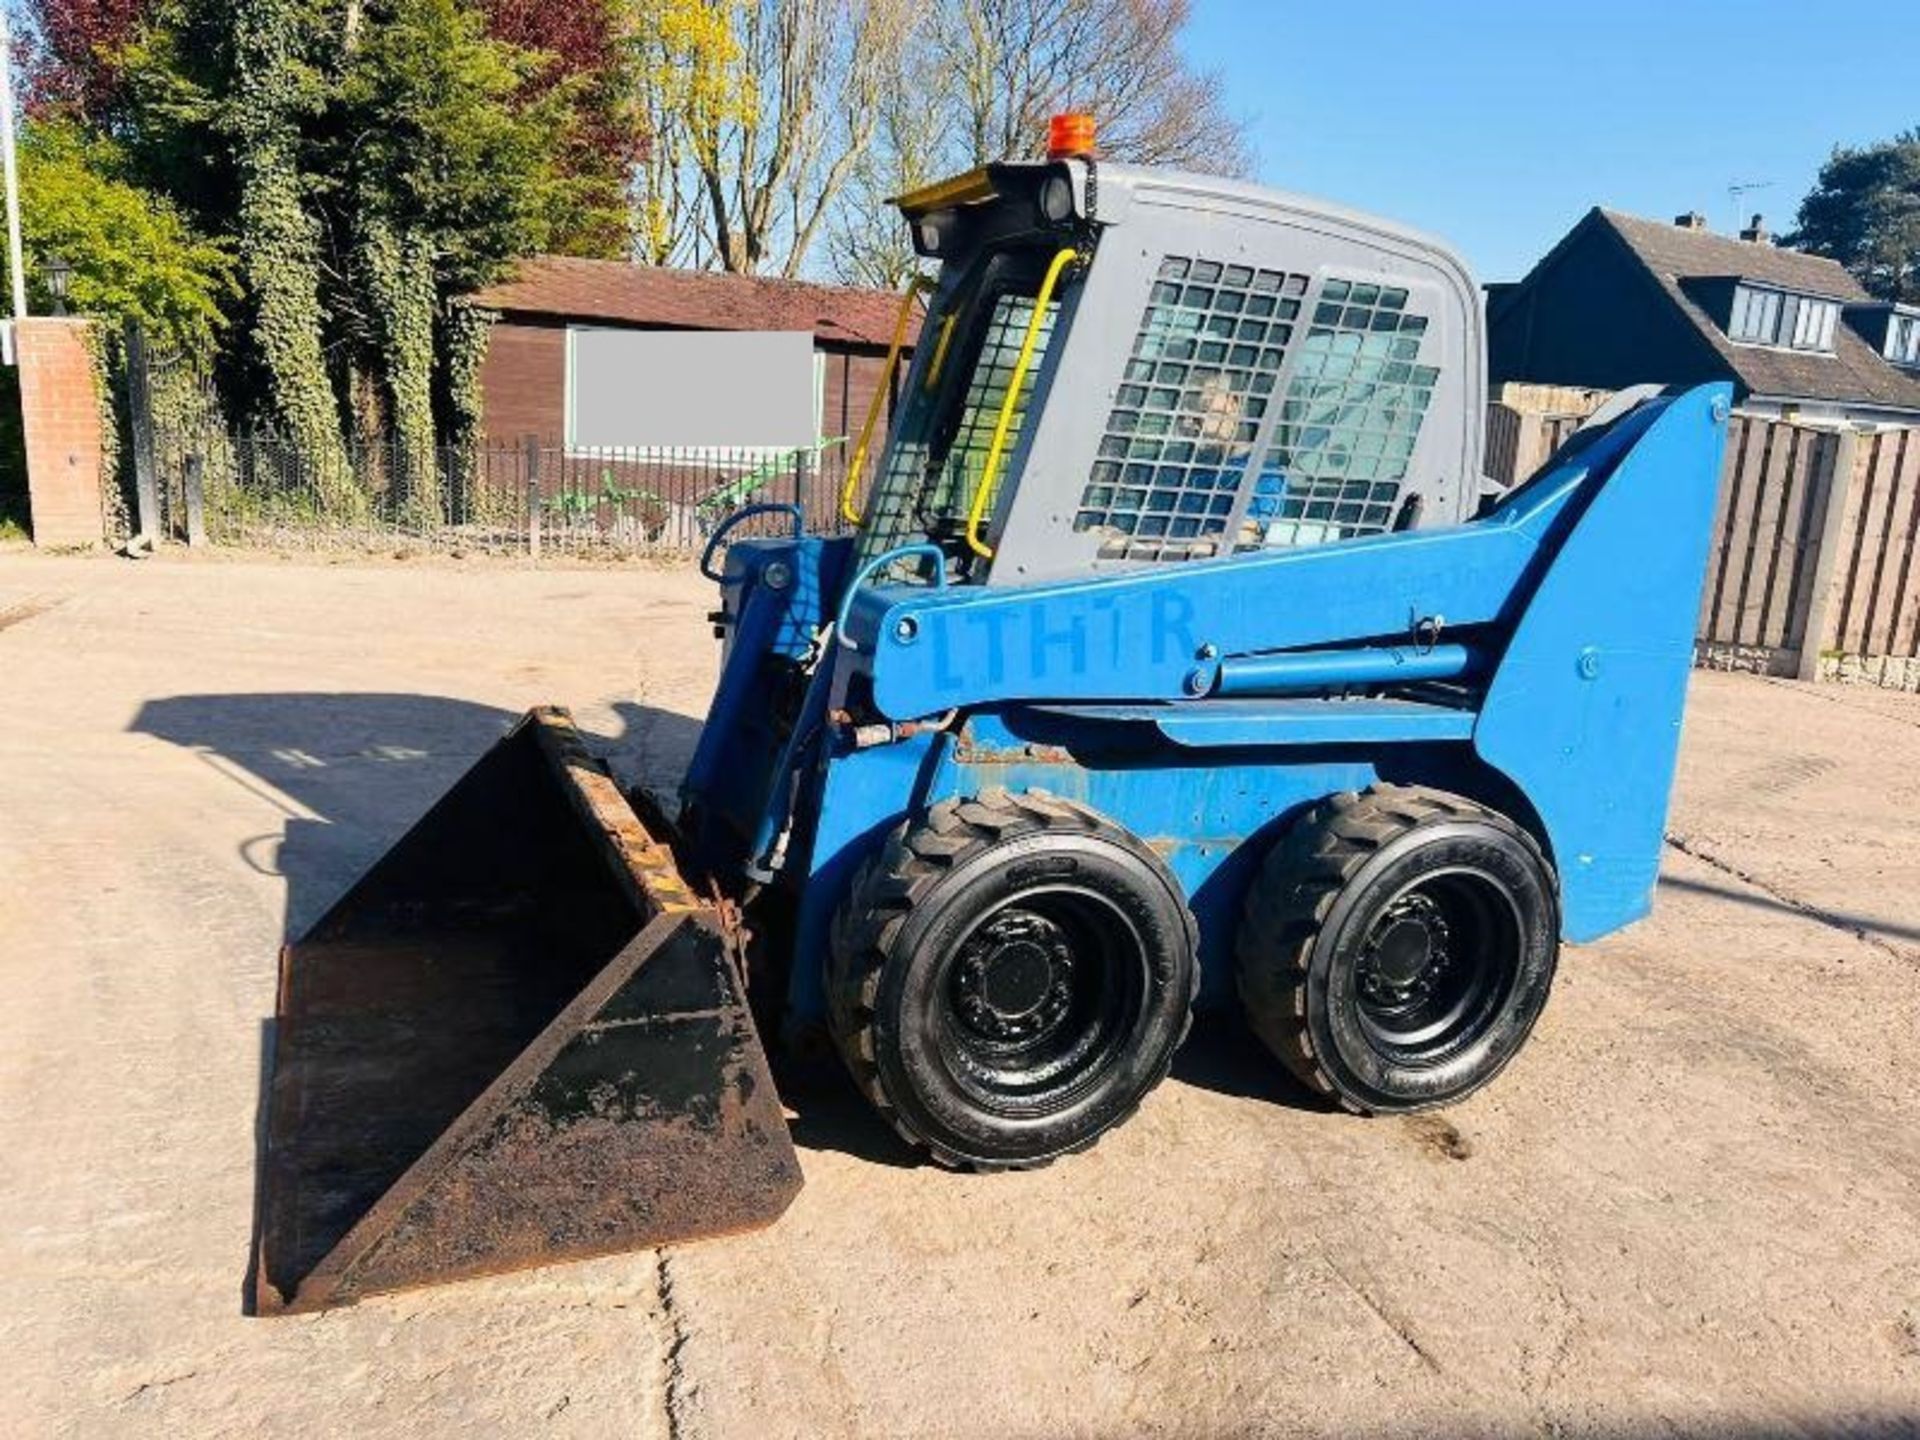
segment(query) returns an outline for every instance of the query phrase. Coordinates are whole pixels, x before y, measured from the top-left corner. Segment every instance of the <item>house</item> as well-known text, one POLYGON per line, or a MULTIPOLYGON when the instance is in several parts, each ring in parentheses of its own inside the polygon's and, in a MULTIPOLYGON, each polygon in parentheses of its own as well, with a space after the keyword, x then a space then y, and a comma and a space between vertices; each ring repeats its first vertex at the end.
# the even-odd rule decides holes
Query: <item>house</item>
POLYGON ((525 261, 513 278, 477 293, 472 302, 497 314, 481 373, 484 433, 498 443, 535 437, 573 452, 785 450, 857 435, 882 375, 901 300, 895 293, 769 278, 549 256, 525 261))
POLYGON ((1610 390, 1645 382, 1681 384, 1731 380, 1739 403, 1748 413, 1819 422, 1874 426, 1920 423, 1920 309, 1875 302, 1838 262, 1773 246, 1759 218, 1737 238, 1711 233, 1696 213, 1667 224, 1597 208, 1589 212, 1520 282, 1488 288, 1489 378, 1610 390))

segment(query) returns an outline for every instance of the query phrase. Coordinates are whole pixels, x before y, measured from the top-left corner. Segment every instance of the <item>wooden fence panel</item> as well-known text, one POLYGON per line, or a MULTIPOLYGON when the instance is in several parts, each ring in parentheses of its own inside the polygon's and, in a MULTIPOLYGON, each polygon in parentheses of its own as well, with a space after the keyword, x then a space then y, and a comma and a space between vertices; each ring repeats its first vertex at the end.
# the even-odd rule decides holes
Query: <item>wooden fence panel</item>
POLYGON ((1862 446, 1864 473, 1854 488, 1853 510, 1849 517, 1846 574, 1836 633, 1837 648, 1856 655, 1873 654, 1873 620, 1882 553, 1898 478, 1898 468, 1906 432, 1886 431, 1869 436, 1862 446))
POLYGON ((1920 657, 1920 432, 1909 431, 1907 484, 1917 496, 1903 539, 1892 642, 1893 653, 1908 658, 1920 657))
POLYGON ((1706 663, 1796 674, 1814 601, 1830 499, 1843 446, 1839 433, 1754 417, 1735 416, 1730 424, 1696 634, 1706 663))
POLYGON ((1775 643, 1765 634, 1771 571, 1778 564, 1781 516, 1792 489, 1796 461, 1803 435, 1785 427, 1772 427, 1767 461, 1755 488, 1753 513, 1735 611, 1734 636, 1739 643, 1760 646, 1775 643))
POLYGON ((1714 619, 1719 606, 1730 546, 1730 518, 1732 499, 1738 488, 1736 479, 1744 450, 1758 422, 1737 414, 1730 420, 1721 480, 1716 494, 1716 505, 1702 590, 1701 609, 1696 626, 1697 637, 1703 641, 1716 639, 1714 619))
POLYGON ((1715 586, 1715 602, 1708 626, 1709 637, 1728 644, 1740 644, 1741 595, 1752 560, 1752 549, 1761 493, 1774 460, 1777 425, 1754 424, 1736 457, 1731 473, 1723 470, 1722 487, 1729 490, 1722 565, 1715 586))
POLYGON ((1806 623, 1811 603, 1824 510, 1841 449, 1838 434, 1804 431, 1796 437, 1795 483, 1791 495, 1785 497, 1766 609, 1767 643, 1797 653, 1805 642, 1806 623))
POLYGON ((1510 487, 1532 476, 1586 420, 1585 414, 1547 413, 1520 410, 1497 401, 1487 407, 1482 471, 1503 487, 1510 487))
POLYGON ((1525 477, 1518 474, 1519 453, 1522 416, 1510 406, 1496 403, 1488 406, 1483 465, 1484 473, 1502 485, 1510 487, 1525 477))
POLYGON ((1895 488, 1889 508, 1887 528, 1883 538, 1874 598, 1874 632, 1880 641, 1875 653, 1910 657, 1916 654, 1913 632, 1915 575, 1914 554, 1916 527, 1920 527, 1920 431, 1906 430, 1900 433, 1899 458, 1895 471, 1895 488))
MULTIPOLYGON (((1920 428, 1849 431, 1736 414, 1730 423, 1696 630, 1702 663, 1813 678, 1824 673, 1920 689, 1920 428)), ((1531 409, 1524 394, 1519 402, 1497 404, 1489 409, 1489 473, 1520 480, 1582 422, 1579 417, 1531 409)))
POLYGON ((1544 446, 1535 464, 1543 463, 1570 437, 1586 423, 1586 417, 1573 415, 1556 415, 1546 417, 1543 423, 1544 446))

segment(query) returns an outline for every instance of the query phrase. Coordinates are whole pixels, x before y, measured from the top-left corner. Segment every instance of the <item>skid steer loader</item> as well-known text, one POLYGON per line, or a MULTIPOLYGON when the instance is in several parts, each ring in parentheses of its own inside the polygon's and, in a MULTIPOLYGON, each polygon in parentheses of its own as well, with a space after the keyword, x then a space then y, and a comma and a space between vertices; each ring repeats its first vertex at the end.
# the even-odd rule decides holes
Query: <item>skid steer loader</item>
POLYGON ((1245 184, 1099 162, 1070 123, 1045 161, 993 165, 898 200, 918 252, 938 265, 905 374, 910 292, 835 524, 809 526, 796 506, 753 507, 713 536, 701 565, 719 588, 723 667, 675 817, 622 795, 559 710, 531 713, 282 958, 255 1283, 262 1311, 313 1309, 408 1285, 769 1224, 802 1183, 761 1042, 834 1050, 881 1117, 938 1163, 989 1170, 1037 1165, 1088 1147, 1163 1079, 1196 1004, 1236 1004, 1277 1061, 1330 1101, 1367 1114, 1449 1104, 1489 1081, 1515 1056, 1545 1004, 1562 940, 1589 941, 1646 913, 1655 883, 1730 395, 1721 387, 1623 396, 1513 492, 1490 498, 1481 477, 1484 322, 1473 280, 1449 249, 1398 225, 1245 184), (790 534, 736 539, 741 521, 771 513, 790 534))

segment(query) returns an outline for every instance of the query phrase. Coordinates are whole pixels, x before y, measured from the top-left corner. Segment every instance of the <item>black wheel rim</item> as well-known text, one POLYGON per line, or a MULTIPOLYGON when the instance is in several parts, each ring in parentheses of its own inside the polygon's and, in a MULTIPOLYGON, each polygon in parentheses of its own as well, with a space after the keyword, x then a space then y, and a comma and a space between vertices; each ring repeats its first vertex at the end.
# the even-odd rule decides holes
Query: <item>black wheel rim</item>
POLYGON ((945 957, 934 997, 933 1029, 941 1059, 959 1087, 977 1103, 1001 1114, 1044 1115, 1062 1110, 1093 1086, 1119 1058, 1141 1014, 1145 992, 1145 950, 1133 923, 1106 897, 1080 889, 1051 888, 1020 894, 984 916, 963 935, 945 957))
POLYGON ((1482 1037, 1500 1016, 1514 990, 1523 951, 1524 927, 1519 907, 1509 888, 1495 876, 1473 868, 1430 873, 1394 895, 1370 923, 1353 966, 1354 999, 1361 1030, 1372 1048, 1392 1064, 1414 1067, 1441 1065, 1482 1037))

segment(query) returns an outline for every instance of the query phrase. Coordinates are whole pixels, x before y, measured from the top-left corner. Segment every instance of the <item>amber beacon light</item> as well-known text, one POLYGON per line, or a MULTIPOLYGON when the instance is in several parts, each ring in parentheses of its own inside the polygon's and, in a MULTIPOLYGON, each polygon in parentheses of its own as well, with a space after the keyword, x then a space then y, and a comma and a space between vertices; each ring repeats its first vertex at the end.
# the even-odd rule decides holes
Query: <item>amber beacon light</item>
POLYGON ((1095 123, 1093 115, 1083 112, 1068 112, 1050 116, 1048 133, 1048 159, 1092 156, 1095 146, 1095 123))

